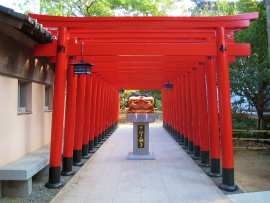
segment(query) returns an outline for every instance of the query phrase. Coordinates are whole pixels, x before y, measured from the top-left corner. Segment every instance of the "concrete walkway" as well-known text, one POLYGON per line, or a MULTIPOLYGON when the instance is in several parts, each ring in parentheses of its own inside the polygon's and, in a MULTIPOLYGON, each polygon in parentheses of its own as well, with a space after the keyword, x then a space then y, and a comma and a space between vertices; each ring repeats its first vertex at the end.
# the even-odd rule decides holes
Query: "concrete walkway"
POLYGON ((114 133, 102 146, 96 153, 58 194, 51 202, 59 203, 68 202, 118 203, 131 203, 135 202, 144 203, 154 203, 158 202, 163 203, 169 202, 173 203, 186 202, 203 202, 207 203, 212 202, 231 202, 231 200, 220 191, 211 180, 190 158, 160 125, 154 124, 150 124, 150 152, 154 153, 156 160, 126 160, 128 153, 132 151, 132 125, 120 125, 114 133))

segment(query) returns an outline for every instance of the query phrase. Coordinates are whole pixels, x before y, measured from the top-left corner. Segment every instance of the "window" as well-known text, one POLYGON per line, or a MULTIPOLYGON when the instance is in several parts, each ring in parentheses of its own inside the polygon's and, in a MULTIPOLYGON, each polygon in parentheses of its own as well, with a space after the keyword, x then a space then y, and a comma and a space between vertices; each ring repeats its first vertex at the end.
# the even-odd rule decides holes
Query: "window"
POLYGON ((52 86, 45 86, 45 111, 52 110, 53 98, 53 90, 52 86))
POLYGON ((27 94, 27 90, 26 86, 27 87, 25 82, 23 82, 19 81, 18 84, 18 111, 21 112, 26 112, 27 94))
POLYGON ((31 113, 32 107, 32 83, 23 81, 18 81, 18 112, 21 113, 31 113))

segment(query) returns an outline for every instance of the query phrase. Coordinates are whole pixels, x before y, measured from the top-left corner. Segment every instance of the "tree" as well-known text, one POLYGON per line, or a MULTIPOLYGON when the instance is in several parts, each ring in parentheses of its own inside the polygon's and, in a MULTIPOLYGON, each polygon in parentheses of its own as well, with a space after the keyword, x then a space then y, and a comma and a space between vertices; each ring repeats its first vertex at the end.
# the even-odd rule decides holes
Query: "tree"
POLYGON ((258 129, 264 129, 265 127, 263 112, 270 103, 270 90, 269 86, 270 72, 270 68, 268 50, 267 20, 266 5, 265 0, 261 1, 249 0, 241 0, 236 3, 216 1, 216 5, 206 5, 203 10, 194 10, 192 14, 204 16, 229 15, 241 14, 244 13, 259 12, 259 18, 250 24, 250 27, 235 34, 235 43, 251 43, 251 56, 245 57, 236 57, 236 62, 229 64, 230 69, 230 77, 231 95, 238 95, 241 99, 234 104, 241 104, 245 100, 241 98, 246 98, 250 104, 256 108, 258 115, 258 129))
MULTIPOLYGON (((120 0, 40 0, 40 8, 41 14, 61 16, 120 16, 118 15, 125 16, 166 16, 172 10, 177 7, 173 4, 174 0, 120 0)), ((25 2, 19 5, 21 8, 32 3, 35 0, 25 0, 25 2)), ((32 13, 29 10, 24 13, 32 13)))

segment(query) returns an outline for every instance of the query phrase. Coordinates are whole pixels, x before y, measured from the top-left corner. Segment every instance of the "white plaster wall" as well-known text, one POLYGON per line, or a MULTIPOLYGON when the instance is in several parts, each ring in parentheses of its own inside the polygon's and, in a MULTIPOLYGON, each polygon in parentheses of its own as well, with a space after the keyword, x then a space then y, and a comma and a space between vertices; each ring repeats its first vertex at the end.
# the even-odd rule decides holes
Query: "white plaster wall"
POLYGON ((32 83, 32 114, 26 114, 18 115, 17 111, 18 89, 18 79, 6 76, 0 74, 0 143, 0 167, 1 167, 11 162, 50 143, 51 122, 52 112, 44 112, 45 90, 45 85, 33 82, 32 83))

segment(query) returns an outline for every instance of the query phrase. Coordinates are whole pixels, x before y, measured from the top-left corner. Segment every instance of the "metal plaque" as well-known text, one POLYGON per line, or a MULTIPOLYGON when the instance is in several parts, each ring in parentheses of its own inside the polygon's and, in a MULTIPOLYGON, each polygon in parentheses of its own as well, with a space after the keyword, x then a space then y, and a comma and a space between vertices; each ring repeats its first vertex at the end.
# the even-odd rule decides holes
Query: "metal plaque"
POLYGON ((145 147, 145 125, 138 125, 137 128, 137 148, 140 149, 144 149, 145 147))

